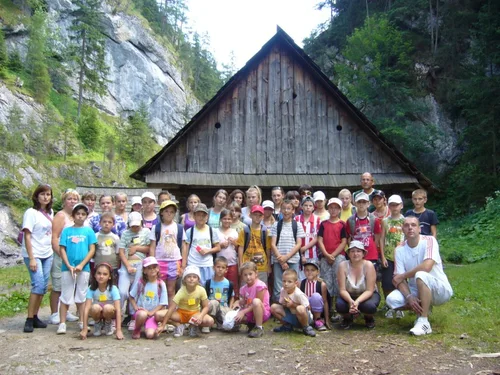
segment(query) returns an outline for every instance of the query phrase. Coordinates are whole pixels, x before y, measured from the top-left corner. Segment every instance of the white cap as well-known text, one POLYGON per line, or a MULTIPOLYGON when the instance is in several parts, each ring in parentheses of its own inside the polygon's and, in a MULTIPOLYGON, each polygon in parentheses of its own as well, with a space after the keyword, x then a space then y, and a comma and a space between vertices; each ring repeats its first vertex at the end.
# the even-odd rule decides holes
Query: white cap
POLYGON ((314 202, 321 200, 321 201, 325 201, 326 199, 326 198, 325 194, 321 191, 316 191, 315 193, 314 191, 313 198, 314 202))
POLYGON ((360 200, 364 200, 368 202, 370 201, 368 194, 367 194, 363 192, 360 193, 355 196, 355 202, 358 202, 360 200))
POLYGON ((398 195, 392 195, 388 200, 388 204, 394 203, 398 204, 402 204, 403 203, 402 198, 398 195))
POLYGON ((364 251, 366 254, 367 252, 367 251, 364 246, 364 245, 361 241, 355 240, 354 240, 350 242, 348 249, 348 251, 353 248, 357 248, 364 251))
POLYGON ((201 276, 199 268, 197 266, 189 265, 191 266, 187 266, 184 271, 182 276, 182 280, 184 280, 186 276, 190 274, 196 274, 201 281, 201 276))
POLYGON ((333 198, 329 199, 329 200, 327 204, 327 208, 328 207, 332 204, 337 204, 341 209, 342 207, 342 201, 338 198, 333 198))
POLYGON ((269 200, 266 200, 262 202, 262 206, 264 209, 267 208, 272 208, 274 211, 274 204, 273 202, 269 200))
POLYGON ((131 206, 133 206, 135 204, 141 204, 142 206, 142 201, 140 196, 134 196, 133 198, 132 196, 131 202, 131 206))
POLYGON ((128 216, 128 223, 129 227, 136 226, 140 226, 142 222, 143 219, 141 214, 138 212, 130 212, 128 216))
POLYGON ((145 198, 148 198, 156 202, 157 200, 155 195, 151 192, 144 192, 141 197, 141 200, 145 198))

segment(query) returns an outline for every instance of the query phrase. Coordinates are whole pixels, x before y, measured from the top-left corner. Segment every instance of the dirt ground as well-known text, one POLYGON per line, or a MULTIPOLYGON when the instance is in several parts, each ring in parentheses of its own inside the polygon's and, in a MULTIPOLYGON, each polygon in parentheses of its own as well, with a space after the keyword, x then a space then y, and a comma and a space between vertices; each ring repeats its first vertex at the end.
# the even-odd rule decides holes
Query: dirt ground
MULTIPOLYGON (((90 334, 86 342, 78 339, 76 323, 68 323, 68 333, 62 336, 55 333, 57 327, 52 325, 45 329, 38 329, 32 334, 22 333, 25 315, 18 316, 0 321, 0 374, 82 374, 86 371, 96 374, 136 374, 140 373, 205 374, 371 374, 379 375, 396 374, 478 374, 500 374, 500 359, 472 358, 470 353, 460 349, 446 349, 434 341, 423 338, 410 341, 406 335, 391 335, 376 331, 368 331, 361 327, 346 331, 336 329, 318 334, 316 338, 307 338, 300 333, 280 334, 272 332, 273 322, 266 323, 264 336, 259 339, 246 338, 245 327, 238 333, 213 332, 195 339, 187 337, 174 339, 172 334, 162 334, 158 340, 132 340, 129 332, 125 331, 125 340, 118 341, 112 337, 101 336, 95 338, 90 334)), ((41 313, 41 317, 48 317, 49 312, 46 307, 41 313)))

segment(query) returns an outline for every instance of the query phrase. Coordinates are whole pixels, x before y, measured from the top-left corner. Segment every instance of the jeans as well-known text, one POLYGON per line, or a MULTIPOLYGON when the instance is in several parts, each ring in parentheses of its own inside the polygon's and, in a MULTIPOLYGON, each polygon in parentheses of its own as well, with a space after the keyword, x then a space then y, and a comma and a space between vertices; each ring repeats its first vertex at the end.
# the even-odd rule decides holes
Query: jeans
MULTIPOLYGON (((273 292, 273 300, 277 302, 279 299, 280 294, 282 286, 282 276, 284 271, 283 270, 280 263, 274 263, 273 266, 274 287, 273 292)), ((297 273, 298 275, 299 267, 299 263, 289 263, 287 262, 289 269, 294 269, 297 273)))
POLYGON ((37 270, 34 272, 29 268, 30 260, 28 257, 24 257, 24 262, 28 269, 30 275, 31 283, 31 294, 44 295, 47 291, 49 278, 53 261, 53 256, 43 259, 35 258, 37 265, 37 270))

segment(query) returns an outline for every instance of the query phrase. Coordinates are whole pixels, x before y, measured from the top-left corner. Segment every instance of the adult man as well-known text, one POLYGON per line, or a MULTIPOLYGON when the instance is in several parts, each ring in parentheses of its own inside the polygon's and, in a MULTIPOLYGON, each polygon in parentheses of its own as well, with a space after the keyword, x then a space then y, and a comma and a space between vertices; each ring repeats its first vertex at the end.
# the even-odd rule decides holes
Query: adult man
POLYGON ((379 192, 381 190, 378 190, 373 187, 374 185, 374 179, 370 172, 366 172, 361 175, 360 181, 362 189, 357 191, 353 193, 353 200, 355 203, 356 197, 359 193, 365 192, 369 197, 370 203, 371 203, 368 209, 369 212, 373 212, 375 210, 375 206, 372 203, 373 196, 379 192))
POLYGON ((393 283, 396 289, 387 296, 386 302, 391 309, 412 309, 418 317, 410 333, 417 336, 433 333, 428 319, 428 315, 431 305, 439 305, 448 301, 454 293, 444 272, 437 242, 435 237, 420 235, 420 224, 417 217, 406 217, 403 224, 403 231, 407 240, 395 250, 395 273, 393 279, 393 283))

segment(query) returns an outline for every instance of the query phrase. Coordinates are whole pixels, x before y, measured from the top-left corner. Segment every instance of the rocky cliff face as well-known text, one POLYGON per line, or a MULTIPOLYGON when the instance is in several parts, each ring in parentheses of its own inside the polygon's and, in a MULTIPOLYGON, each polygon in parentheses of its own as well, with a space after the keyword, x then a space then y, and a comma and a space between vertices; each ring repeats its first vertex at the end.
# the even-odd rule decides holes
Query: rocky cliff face
MULTIPOLYGON (((97 101, 99 109, 115 116, 122 114, 126 115, 136 111, 141 103, 145 103, 149 110, 150 124, 158 142, 163 145, 177 132, 198 109, 199 105, 182 81, 182 75, 174 55, 154 38, 152 32, 142 25, 140 20, 135 17, 122 13, 113 14, 111 8, 103 2, 102 9, 104 13, 103 33, 106 37, 106 61, 109 67, 107 95, 97 101)), ((46 0, 49 16, 49 26, 59 38, 54 42, 62 48, 70 43, 70 27, 74 18, 73 13, 76 9, 70 0, 46 0)), ((7 33, 7 42, 9 49, 17 48, 23 57, 26 53, 27 33, 24 25, 19 25, 7 33)), ((3 102, 0 95, 0 121, 4 121, 13 102, 3 102)), ((77 89, 75 77, 69 77, 76 96, 77 89)), ((23 112, 28 113, 29 109, 23 107, 23 112)), ((5 98, 8 94, 0 93, 5 98)), ((40 112, 35 108, 35 112, 40 112)))

